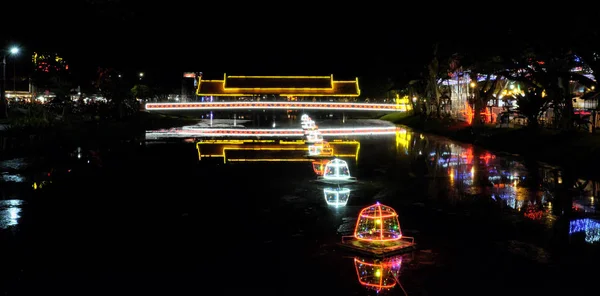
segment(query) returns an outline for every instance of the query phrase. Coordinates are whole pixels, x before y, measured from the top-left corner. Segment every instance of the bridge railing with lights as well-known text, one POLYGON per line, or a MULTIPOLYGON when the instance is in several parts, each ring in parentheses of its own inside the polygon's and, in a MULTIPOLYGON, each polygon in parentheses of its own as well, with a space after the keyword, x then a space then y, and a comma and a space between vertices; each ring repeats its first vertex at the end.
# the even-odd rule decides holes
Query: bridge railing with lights
POLYGON ((349 111, 353 110, 358 111, 374 111, 397 112, 403 112, 407 110, 403 105, 395 104, 352 103, 326 102, 236 102, 198 102, 196 103, 147 103, 145 107, 147 111, 172 110, 236 110, 234 109, 246 110, 261 109, 259 110, 269 109, 292 110, 332 110, 349 111))

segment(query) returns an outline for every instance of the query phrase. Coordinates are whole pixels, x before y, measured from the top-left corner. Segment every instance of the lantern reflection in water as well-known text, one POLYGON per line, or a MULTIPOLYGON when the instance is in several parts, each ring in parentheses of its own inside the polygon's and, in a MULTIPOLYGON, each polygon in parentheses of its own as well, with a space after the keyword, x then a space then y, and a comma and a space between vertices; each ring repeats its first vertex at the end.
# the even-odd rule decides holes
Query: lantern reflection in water
POLYGON ((338 187, 339 188, 326 188, 323 190, 326 203, 330 206, 336 207, 342 207, 346 205, 348 201, 350 194, 350 189, 346 188, 342 188, 338 187))
POLYGON ((376 204, 362 209, 355 227, 354 237, 359 240, 376 241, 381 241, 379 242, 400 240, 402 237, 398 216, 393 208, 383 205, 378 202, 376 204))
POLYGON ((320 142, 322 143, 316 143, 313 145, 309 145, 308 148, 309 156, 333 156, 333 149, 329 143, 325 141, 320 142))
POLYGON ((359 283, 369 289, 372 289, 379 292, 393 288, 398 284, 399 284, 398 279, 402 263, 402 256, 396 256, 382 260, 365 259, 357 257, 354 258, 354 264, 359 283))
POLYGON ((15 199, 9 200, 0 200, 0 229, 5 229, 9 227, 14 226, 19 224, 20 214, 22 209, 23 201, 15 199))
POLYGON ((313 161, 312 164, 313 170, 318 176, 322 176, 324 172, 326 165, 329 161, 330 160, 324 159, 323 160, 313 161))

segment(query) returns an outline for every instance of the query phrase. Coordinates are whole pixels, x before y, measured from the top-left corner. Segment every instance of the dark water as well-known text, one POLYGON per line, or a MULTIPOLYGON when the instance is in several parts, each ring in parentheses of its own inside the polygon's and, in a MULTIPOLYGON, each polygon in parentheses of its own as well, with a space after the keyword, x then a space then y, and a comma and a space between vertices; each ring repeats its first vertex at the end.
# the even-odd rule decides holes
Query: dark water
POLYGON ((240 163, 200 162, 193 143, 132 145, 92 154, 83 149, 81 159, 73 153, 73 160, 32 170, 26 159, 3 161, 0 166, 2 172, 0 210, 0 290, 7 295, 112 295, 116 294, 213 295, 369 295, 374 294, 407 295, 446 295, 450 294, 519 295, 596 293, 600 224, 595 220, 598 182, 577 179, 575 175, 528 161, 519 161, 441 138, 409 132, 384 136, 359 137, 361 145, 358 162, 348 159, 351 173, 359 182, 343 187, 351 192, 345 205, 328 205, 323 191, 333 186, 318 183, 310 163, 240 163), (404 234, 415 237, 420 250, 381 262, 339 250, 336 246, 342 235, 351 235, 359 210, 377 201, 397 209, 404 234))

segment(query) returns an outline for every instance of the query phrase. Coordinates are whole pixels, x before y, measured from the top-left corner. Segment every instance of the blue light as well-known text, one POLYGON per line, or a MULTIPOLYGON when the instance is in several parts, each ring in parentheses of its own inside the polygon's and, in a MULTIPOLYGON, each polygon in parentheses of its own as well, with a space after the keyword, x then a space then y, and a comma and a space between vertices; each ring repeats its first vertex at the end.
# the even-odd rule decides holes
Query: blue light
POLYGON ((585 232, 585 242, 592 243, 600 241, 600 222, 587 218, 583 219, 579 219, 570 221, 570 225, 569 234, 571 235, 575 233, 581 232, 585 232))

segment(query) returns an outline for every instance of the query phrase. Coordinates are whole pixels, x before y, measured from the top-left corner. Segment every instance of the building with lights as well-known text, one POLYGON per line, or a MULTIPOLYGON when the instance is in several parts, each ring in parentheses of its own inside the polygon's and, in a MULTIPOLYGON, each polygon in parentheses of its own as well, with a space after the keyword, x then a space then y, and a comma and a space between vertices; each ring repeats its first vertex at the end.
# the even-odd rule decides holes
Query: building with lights
POLYGON ((39 72, 47 72, 45 73, 54 72, 58 72, 65 71, 69 70, 69 66, 67 62, 61 57, 57 54, 53 54, 39 53, 35 52, 32 56, 32 61, 34 65, 34 71, 39 72))
POLYGON ((333 75, 325 76, 236 76, 224 74, 222 79, 216 80, 204 80, 201 74, 197 76, 197 88, 196 93, 201 101, 228 101, 237 100, 258 101, 262 100, 273 101, 280 101, 284 100, 291 101, 295 100, 302 101, 340 101, 344 102, 353 101, 360 95, 360 91, 358 79, 350 80, 335 80, 333 75))

